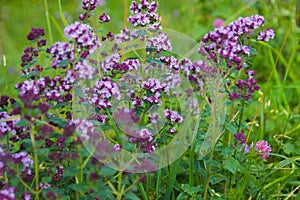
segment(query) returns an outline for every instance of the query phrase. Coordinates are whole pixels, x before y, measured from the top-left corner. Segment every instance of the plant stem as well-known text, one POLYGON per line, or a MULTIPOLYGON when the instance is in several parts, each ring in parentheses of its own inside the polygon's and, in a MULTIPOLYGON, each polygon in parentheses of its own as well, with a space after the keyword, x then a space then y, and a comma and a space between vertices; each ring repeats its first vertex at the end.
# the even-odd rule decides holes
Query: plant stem
POLYGON ((147 195, 145 191, 142 183, 138 183, 138 187, 143 200, 148 200, 148 199, 147 195))
POLYGON ((37 153, 37 149, 35 141, 35 135, 33 129, 33 127, 30 133, 31 140, 34 152, 34 162, 35 178, 35 199, 38 200, 39 200, 39 166, 37 153))
POLYGON ((69 25, 68 24, 68 23, 64 15, 61 4, 61 0, 58 0, 59 12, 59 14, 64 25, 65 26, 69 25))
POLYGON ((180 160, 180 158, 178 158, 170 167, 169 181, 166 193, 165 194, 164 200, 165 198, 165 200, 169 200, 173 191, 173 187, 176 180, 176 178, 178 171, 180 160))
POLYGON ((191 146, 189 154, 190 154, 189 157, 189 183, 190 187, 194 186, 194 154, 196 143, 197 142, 193 141, 192 146, 191 146))
MULTIPOLYGON (((203 198, 205 200, 207 199, 208 190, 209 186, 210 176, 211 165, 209 164, 208 163, 207 175, 205 187, 203 198)), ((212 148, 210 155, 210 160, 212 160, 214 151, 213 150, 212 148)))
POLYGON ((242 100, 241 111, 239 119, 238 130, 238 134, 240 132, 241 124, 244 111, 245 101, 244 99, 242 100))
POLYGON ((118 175, 118 179, 117 194, 117 199, 120 200, 122 199, 123 192, 121 188, 122 184, 122 173, 124 172, 120 171, 118 175))
POLYGON ((45 15, 47 23, 48 32, 49 36, 49 40, 50 44, 53 44, 53 39, 51 26, 50 22, 49 13, 48 4, 47 0, 44 0, 45 15))
POLYGON ((160 195, 159 196, 160 190, 160 185, 161 179, 162 169, 161 168, 157 171, 157 175, 156 190, 156 200, 158 200, 160 195))
POLYGON ((80 182, 83 182, 83 162, 82 155, 80 155, 80 182))

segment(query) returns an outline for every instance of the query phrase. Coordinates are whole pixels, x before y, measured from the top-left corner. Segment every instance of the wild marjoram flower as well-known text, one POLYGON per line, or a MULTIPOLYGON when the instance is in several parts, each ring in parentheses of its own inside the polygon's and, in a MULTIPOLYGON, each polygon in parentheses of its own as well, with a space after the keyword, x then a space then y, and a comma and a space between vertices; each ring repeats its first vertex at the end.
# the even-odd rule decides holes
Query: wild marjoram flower
MULTIPOLYGON (((242 44, 241 43, 245 37, 252 35, 253 30, 257 29, 264 25, 265 21, 263 16, 257 15, 253 15, 250 17, 240 18, 237 20, 224 27, 222 26, 217 28, 212 32, 206 34, 201 41, 201 46, 198 51, 201 54, 206 56, 210 60, 218 64, 224 61, 228 69, 223 69, 226 74, 229 68, 235 67, 238 70, 240 70, 247 67, 248 65, 242 57, 251 55, 250 47, 242 44)), ((247 70, 246 73, 248 76, 247 82, 246 80, 238 80, 236 84, 238 91, 229 92, 229 96, 232 101, 238 99, 249 100, 255 90, 259 90, 259 87, 253 77, 256 73, 252 70, 247 70)), ((274 30, 267 28, 266 30, 258 33, 256 40, 260 40, 267 41, 274 38, 275 34, 274 30)))

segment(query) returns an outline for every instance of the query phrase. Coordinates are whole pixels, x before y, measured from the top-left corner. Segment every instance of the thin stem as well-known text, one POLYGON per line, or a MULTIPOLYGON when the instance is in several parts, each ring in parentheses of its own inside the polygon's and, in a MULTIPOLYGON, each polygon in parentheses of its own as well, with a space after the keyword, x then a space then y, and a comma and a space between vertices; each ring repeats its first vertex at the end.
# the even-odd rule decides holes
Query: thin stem
POLYGON ((80 182, 83 182, 83 160, 81 154, 80 157, 80 182))
MULTIPOLYGON (((3 64, 5 72, 6 77, 8 77, 8 73, 6 61, 6 57, 3 53, 3 64)), ((5 78, 5 90, 8 95, 8 80, 9 79, 5 78)))
POLYGON ((33 129, 32 130, 30 133, 31 140, 34 151, 34 162, 35 178, 35 199, 38 200, 39 200, 39 166, 37 153, 37 149, 35 141, 35 135, 33 129))
POLYGON ((142 183, 138 183, 138 187, 143 200, 148 200, 148 199, 147 195, 145 191, 142 183))
POLYGON ((147 174, 146 175, 146 193, 149 193, 149 189, 151 181, 151 177, 147 174))
POLYGON ((64 13, 62 9, 61 2, 61 0, 58 0, 59 12, 59 14, 64 25, 65 26, 69 25, 68 24, 68 23, 64 15, 64 13))
POLYGON ((241 125, 242 119, 244 112, 245 101, 243 98, 241 108, 241 113, 240 114, 238 128, 238 132, 240 132, 241 125))
POLYGON ((134 182, 128 187, 124 190, 124 194, 125 193, 129 191, 135 186, 136 186, 136 184, 140 182, 140 178, 138 178, 140 177, 136 178, 134 182))
POLYGON ((162 169, 160 169, 157 171, 157 175, 156 190, 156 200, 158 200, 160 195, 160 187, 161 179, 162 169))
MULTIPOLYGON (((208 164, 207 175, 205 187, 203 199, 206 200, 207 198, 208 191, 210 179, 210 174, 211 176, 210 172, 211 170, 211 166, 212 165, 208 164)), ((212 150, 210 154, 210 160, 212 160, 214 151, 212 150)))
POLYGON ((50 44, 53 44, 53 39, 51 26, 50 22, 49 13, 48 4, 47 0, 44 0, 45 15, 47 24, 48 31, 49 33, 48 32, 49 36, 49 40, 50 44))
POLYGON ((194 142, 193 140, 192 146, 191 146, 189 154, 190 154, 189 157, 189 183, 190 187, 194 186, 194 152, 196 144, 195 140, 194 142))
POLYGON ((36 190, 35 192, 31 187, 27 185, 27 183, 23 181, 21 177, 20 176, 20 181, 25 188, 29 190, 32 194, 36 194, 36 190))
MULTIPOLYGON (((123 24, 123 25, 124 30, 127 26, 127 17, 128 15, 127 11, 128 5, 128 1, 126 0, 124 0, 124 9, 123 24)), ((125 47, 125 43, 122 43, 122 47, 121 60, 123 62, 125 58, 125 54, 124 56, 125 50, 124 51, 125 47)))
POLYGON ((118 175, 118 179, 117 194, 117 199, 120 200, 122 199, 123 192, 121 188, 122 184, 122 176, 123 172, 121 170, 118 175))

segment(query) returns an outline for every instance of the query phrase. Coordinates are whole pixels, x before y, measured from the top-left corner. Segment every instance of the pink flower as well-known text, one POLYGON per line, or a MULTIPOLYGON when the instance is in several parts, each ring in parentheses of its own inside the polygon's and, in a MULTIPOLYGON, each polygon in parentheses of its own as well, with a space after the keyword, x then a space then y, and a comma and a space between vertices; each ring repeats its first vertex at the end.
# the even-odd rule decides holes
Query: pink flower
POLYGON ((256 151, 260 154, 262 154, 262 158, 265 159, 267 159, 269 156, 269 152, 271 152, 271 148, 268 143, 268 142, 264 140, 260 140, 262 141, 259 141, 256 143, 255 150, 256 151))
POLYGON ((213 22, 213 24, 214 28, 218 28, 224 26, 224 20, 220 18, 216 18, 213 22))

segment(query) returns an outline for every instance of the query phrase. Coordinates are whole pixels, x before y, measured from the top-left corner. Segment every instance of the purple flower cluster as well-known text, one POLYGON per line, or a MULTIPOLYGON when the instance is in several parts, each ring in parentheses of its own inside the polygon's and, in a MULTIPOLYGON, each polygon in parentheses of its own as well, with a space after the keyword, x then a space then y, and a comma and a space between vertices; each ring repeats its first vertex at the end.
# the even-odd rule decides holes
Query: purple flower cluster
POLYGON ((3 96, 0 96, 0 108, 4 108, 4 107, 8 106, 9 102, 13 103, 11 104, 15 103, 15 100, 14 99, 9 97, 5 95, 1 95, 3 96))
MULTIPOLYGON (((165 81, 167 85, 170 89, 174 89, 176 87, 174 86, 179 86, 181 83, 181 78, 179 74, 170 74, 170 75, 166 77, 165 81)), ((172 91, 175 96, 177 93, 176 91, 172 91)))
POLYGON ((252 77, 256 74, 253 70, 248 70, 245 72, 248 78, 247 77, 247 81, 241 79, 236 82, 236 86, 238 89, 238 90, 231 93, 229 93, 229 96, 230 100, 235 101, 233 100, 240 99, 249 100, 252 96, 254 92, 259 90, 260 88, 257 84, 256 80, 252 77))
POLYGON ((91 12, 96 9, 98 2, 98 0, 84 0, 82 3, 82 8, 87 11, 83 12, 85 13, 79 15, 79 19, 82 21, 86 20, 86 19, 91 17, 91 12))
POLYGON ((22 192, 22 200, 32 200, 32 198, 30 194, 28 193, 22 192))
POLYGON ((129 140, 131 143, 135 143, 140 145, 139 148, 145 152, 152 154, 155 150, 155 146, 153 144, 153 136, 151 132, 149 130, 145 129, 140 129, 142 130, 136 131, 135 136, 129 138, 129 140))
POLYGON ((85 101, 89 101, 99 109, 102 109, 109 108, 112 106, 110 101, 108 100, 112 98, 119 100, 121 99, 121 95, 117 85, 113 82, 112 82, 111 78, 107 77, 104 77, 99 80, 98 80, 93 88, 88 88, 84 89, 84 91, 87 96, 84 100, 85 101))
POLYGON ((143 103, 142 99, 136 95, 135 96, 135 92, 133 91, 129 91, 128 94, 129 98, 130 97, 132 105, 136 107, 136 108, 140 107, 143 103))
POLYGON ((60 181, 63 175, 64 171, 64 167, 62 166, 58 166, 55 174, 54 179, 56 181, 60 181))
POLYGON ((120 128, 124 129, 127 133, 131 133, 132 132, 131 128, 135 125, 137 124, 140 119, 140 117, 135 115, 134 110, 135 109, 130 109, 122 107, 118 107, 118 109, 113 113, 113 117, 116 122, 120 128))
POLYGON ((91 11, 96 9, 97 4, 97 0, 84 0, 82 3, 82 7, 84 10, 91 11))
POLYGON ((114 70, 112 69, 116 68, 118 67, 114 67, 119 64, 120 60, 120 54, 118 53, 113 53, 112 55, 106 58, 106 60, 101 63, 101 67, 104 72, 108 72, 114 70))
POLYGON ((6 120, 8 121, 4 120, 7 119, 11 117, 10 115, 5 112, 0 112, 0 135, 5 135, 9 133, 10 132, 14 135, 16 133, 14 129, 14 128, 16 121, 17 120, 6 120))
POLYGON ((157 124, 158 122, 159 116, 160 118, 159 114, 155 113, 151 113, 153 114, 149 114, 148 119, 148 121, 152 124, 157 124))
POLYGON ((116 39, 115 37, 116 41, 116 45, 117 43, 118 45, 122 43, 123 42, 131 40, 129 39, 135 36, 134 34, 133 36, 129 29, 126 28, 122 30, 121 31, 119 34, 116 34, 116 39))
POLYGON ((105 123, 109 120, 108 119, 107 116, 101 115, 102 114, 97 114, 96 113, 95 118, 98 122, 105 123))
POLYGON ((214 67, 209 66, 207 62, 203 60, 197 60, 193 62, 186 58, 183 58, 179 64, 181 69, 188 78, 188 80, 192 82, 195 86, 200 87, 202 87, 204 80, 205 77, 213 77, 216 72, 218 72, 218 69, 214 67))
POLYGON ((17 191, 17 189, 13 187, 5 187, 7 188, 2 188, 0 191, 0 199, 7 200, 16 200, 15 194, 17 191))
MULTIPOLYGON (((24 67, 30 64, 32 64, 33 60, 34 62, 34 57, 35 59, 38 55, 38 49, 37 49, 33 47, 28 47, 24 49, 24 53, 21 58, 21 66, 24 67)), ((24 74, 24 71, 23 72, 24 74)))
POLYGON ((166 63, 167 66, 170 71, 179 71, 181 67, 180 66, 177 59, 173 56, 169 57, 170 56, 162 56, 161 58, 160 56, 160 61, 166 63))
POLYGON ((26 80, 22 83, 17 84, 14 88, 19 89, 19 97, 23 102, 25 107, 29 109, 39 108, 44 111, 44 105, 46 104, 40 104, 39 106, 33 105, 32 104, 32 103, 40 98, 40 96, 46 87, 47 82, 47 78, 42 78, 36 81, 32 80, 30 81, 26 80))
MULTIPOLYGON (((264 17, 259 15, 252 15, 254 16, 244 18, 240 18, 237 20, 231 23, 227 26, 218 28, 215 28, 215 31, 206 34, 201 41, 201 46, 198 52, 201 54, 207 55, 208 59, 216 60, 219 56, 225 59, 229 68, 235 65, 237 69, 241 69, 244 65, 242 55, 250 56, 250 47, 239 44, 242 39, 241 36, 245 34, 250 34, 253 30, 258 28, 264 25, 264 17)), ((272 32, 270 28, 266 32, 268 36, 263 37, 263 32, 259 35, 262 35, 261 38, 267 40, 274 37, 274 31, 272 32)))
MULTIPOLYGON (((261 140, 256 143, 254 151, 260 154, 262 159, 267 159, 269 156, 270 151, 271 153, 271 148, 267 141, 263 140, 261 140)), ((251 151, 249 150, 253 148, 253 141, 250 145, 246 144, 246 136, 244 134, 244 128, 240 133, 234 134, 235 141, 239 144, 242 144, 243 146, 242 151, 243 149, 245 153, 249 153, 251 151)))
POLYGON ((64 35, 70 40, 74 40, 77 48, 80 54, 80 58, 85 58, 96 50, 96 49, 101 47, 101 45, 98 36, 95 35, 92 28, 88 25, 86 24, 82 24, 78 22, 74 22, 76 23, 71 24, 64 29, 64 35))
POLYGON ((121 58, 119 53, 113 53, 111 56, 107 57, 105 61, 102 62, 101 67, 104 72, 109 72, 115 70, 119 71, 120 72, 128 72, 133 70, 137 70, 140 66, 140 63, 138 59, 127 59, 120 63, 120 58, 121 58))
POLYGON ((259 40, 266 41, 266 42, 275 37, 275 31, 272 29, 268 28, 264 31, 261 31, 259 32, 257 37, 256 40, 259 40))
POLYGON ((154 36, 150 38, 146 41, 146 47, 152 50, 154 50, 158 52, 158 53, 162 51, 162 50, 167 51, 168 51, 172 50, 172 46, 170 40, 167 35, 168 34, 162 33, 164 32, 159 32, 157 36, 156 37, 154 36))
POLYGON ((96 71, 94 67, 90 66, 86 60, 83 60, 83 61, 76 63, 75 68, 76 73, 77 71, 77 76, 81 79, 85 80, 86 79, 92 79, 94 74, 95 74, 95 70, 96 71))
POLYGON ((44 92, 44 95, 48 100, 60 102, 66 102, 72 99, 72 96, 71 91, 73 87, 72 85, 72 81, 76 78, 76 75, 71 72, 73 71, 68 71, 66 77, 64 78, 60 77, 62 76, 57 76, 51 79, 46 77, 44 78, 47 78, 47 87, 44 92))
POLYGON ((30 32, 27 36, 27 39, 30 40, 38 40, 40 37, 45 35, 44 29, 40 28, 36 28, 32 27, 30 32))
POLYGON ((77 119, 72 121, 74 122, 74 123, 76 127, 76 133, 77 131, 80 135, 80 138, 85 141, 91 140, 90 139, 91 134, 94 132, 94 126, 92 122, 82 119, 77 119))
POLYGON ((26 181, 30 181, 32 178, 33 173, 31 170, 31 168, 34 162, 26 152, 23 152, 12 154, 8 152, 5 152, 0 148, 0 172, 2 174, 6 171, 11 173, 15 173, 13 171, 9 169, 9 167, 11 164, 24 166, 22 170, 23 178, 26 181))
POLYGON ((62 68, 66 68, 68 64, 73 62, 74 60, 74 50, 73 46, 69 45, 71 44, 67 42, 55 42, 51 47, 46 49, 46 52, 52 55, 52 57, 54 60, 52 62, 52 67, 56 69, 57 68, 61 65, 62 68), (63 60, 63 62, 69 61, 65 64, 61 64, 63 60))
POLYGON ((183 121, 183 117, 178 114, 177 111, 173 111, 169 109, 165 109, 164 112, 164 117, 172 122, 181 123, 183 121))
POLYGON ((147 94, 143 97, 144 100, 152 104, 161 104, 161 93, 166 93, 170 90, 169 89, 166 83, 163 83, 158 80, 159 79, 154 78, 150 78, 146 80, 141 84, 141 88, 143 88, 147 90, 147 94))
POLYGON ((103 13, 100 17, 99 15, 99 19, 100 23, 108 23, 110 20, 110 16, 105 13, 103 13))
POLYGON ((237 143, 240 144, 246 144, 246 136, 242 133, 244 133, 244 129, 241 129, 243 130, 239 133, 234 134, 234 137, 237 143))
POLYGON ((147 0, 141 0, 140 4, 135 1, 132 1, 130 8, 131 15, 128 17, 128 21, 134 26, 145 26, 149 24, 154 25, 159 29, 160 27, 160 23, 161 17, 156 13, 158 4, 156 1, 151 2, 151 3, 147 0))
POLYGON ((14 111, 20 109, 20 107, 16 107, 12 112, 8 114, 8 113, 4 111, 0 112, 0 136, 6 135, 10 133, 11 134, 10 139, 12 142, 16 142, 20 140, 21 139, 25 139, 29 137, 29 132, 28 134, 29 127, 25 126, 26 127, 21 127, 17 126, 18 119, 13 119, 13 116, 17 114, 20 114, 19 111, 17 112, 14 111))
POLYGON ((257 151, 260 155, 261 153, 261 157, 264 159, 267 159, 269 156, 270 151, 271 153, 271 148, 267 141, 263 140, 259 141, 258 141, 255 146, 255 151, 257 151))

